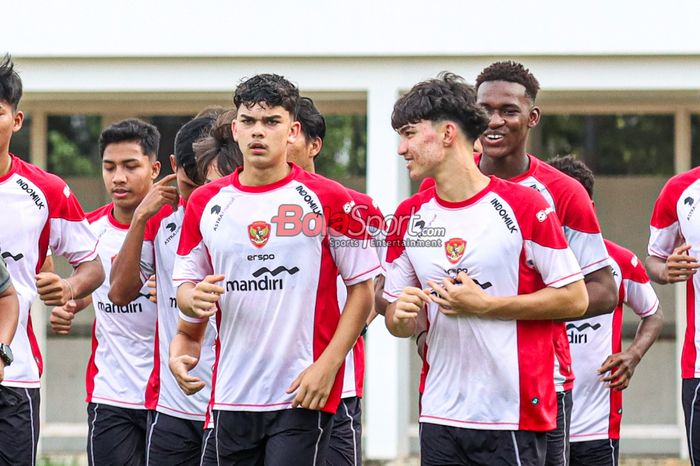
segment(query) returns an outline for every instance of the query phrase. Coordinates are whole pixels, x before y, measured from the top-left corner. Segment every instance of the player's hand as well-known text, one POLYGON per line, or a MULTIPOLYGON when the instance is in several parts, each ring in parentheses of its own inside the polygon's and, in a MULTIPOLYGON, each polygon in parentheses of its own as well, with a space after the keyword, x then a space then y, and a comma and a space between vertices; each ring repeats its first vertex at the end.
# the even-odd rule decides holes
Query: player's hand
POLYGON ((62 280, 60 276, 54 273, 48 272, 42 272, 35 275, 36 284, 39 297, 47 306, 63 306, 71 297, 71 290, 66 280, 62 280))
POLYGON ((224 288, 215 284, 225 279, 225 275, 208 275, 202 281, 198 283, 192 288, 188 290, 188 296, 186 306, 192 315, 201 318, 207 318, 215 314, 217 310, 216 304, 225 290, 224 288))
POLYGON ((402 324, 406 321, 414 320, 423 307, 425 305, 431 302, 431 298, 428 293, 428 290, 421 290, 420 288, 412 287, 406 287, 399 296, 397 300, 393 318, 395 324, 402 324))
POLYGON ((139 218, 148 219, 157 213, 164 205, 169 204, 177 210, 178 196, 177 188, 168 184, 176 179, 176 174, 171 174, 166 176, 154 184, 136 209, 134 213, 135 218, 139 218))
POLYGON ((613 354, 608 356, 598 371, 601 381, 607 383, 607 387, 616 390, 621 391, 628 387, 635 370, 641 358, 637 355, 627 350, 622 352, 613 354))
POLYGON ((192 395, 200 391, 205 387, 205 383, 197 377, 192 376, 188 373, 198 364, 198 359, 188 355, 181 355, 181 356, 169 358, 169 367, 181 390, 187 395, 192 395))
POLYGON ((333 386, 339 368, 330 366, 323 359, 319 359, 300 373, 287 390, 288 395, 296 391, 296 395, 292 403, 292 408, 300 407, 312 410, 319 410, 325 406, 333 386))
POLYGON ((689 251, 693 245, 685 244, 674 249, 673 253, 667 258, 665 267, 662 278, 668 283, 673 283, 686 281, 692 277, 697 271, 700 265, 695 257, 689 255, 689 251))
POLYGON ((486 315, 491 309, 491 305, 490 296, 483 291, 465 272, 459 272, 456 279, 456 282, 449 278, 443 278, 441 286, 431 280, 428 284, 437 295, 432 297, 433 302, 438 303, 440 312, 446 315, 455 316, 463 314, 480 315, 486 315))
POLYGON ((62 335, 66 335, 70 332, 77 308, 77 303, 73 300, 69 300, 64 306, 54 307, 51 312, 50 319, 50 326, 55 333, 62 335))
POLYGON ((148 278, 147 282, 147 286, 149 290, 149 301, 154 302, 152 303, 157 303, 157 290, 156 275, 152 275, 148 278))

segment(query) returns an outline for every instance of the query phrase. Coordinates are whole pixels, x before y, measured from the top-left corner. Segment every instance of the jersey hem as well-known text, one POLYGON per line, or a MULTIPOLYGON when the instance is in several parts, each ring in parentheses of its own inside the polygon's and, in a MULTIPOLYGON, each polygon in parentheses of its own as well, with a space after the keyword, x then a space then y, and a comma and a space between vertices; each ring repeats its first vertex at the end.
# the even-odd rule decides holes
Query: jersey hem
POLYGON ((92 395, 94 396, 86 398, 86 402, 91 403, 108 405, 127 409, 142 410, 147 410, 145 402, 128 402, 116 400, 110 398, 106 398, 92 395))

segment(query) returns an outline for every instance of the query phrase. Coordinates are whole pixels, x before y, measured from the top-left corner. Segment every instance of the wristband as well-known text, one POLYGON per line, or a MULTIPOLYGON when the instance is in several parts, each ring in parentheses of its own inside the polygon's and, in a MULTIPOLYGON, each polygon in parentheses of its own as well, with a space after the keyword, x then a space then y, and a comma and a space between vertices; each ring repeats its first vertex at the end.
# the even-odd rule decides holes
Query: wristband
POLYGON ((70 301, 74 301, 74 294, 72 286, 68 280, 66 279, 61 278, 61 281, 65 283, 68 287, 70 292, 70 301))

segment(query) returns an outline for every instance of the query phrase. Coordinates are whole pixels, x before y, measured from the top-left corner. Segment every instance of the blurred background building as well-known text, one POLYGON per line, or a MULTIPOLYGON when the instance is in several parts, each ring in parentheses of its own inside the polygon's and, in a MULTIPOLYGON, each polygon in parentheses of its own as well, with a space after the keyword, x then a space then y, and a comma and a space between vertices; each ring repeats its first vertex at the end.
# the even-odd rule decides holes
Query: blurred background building
MULTIPOLYGON (((577 153, 597 174, 596 204, 604 234, 645 257, 650 211, 662 185, 670 176, 700 164, 700 39, 695 22, 700 16, 700 2, 679 0, 670 8, 651 1, 579 2, 504 0, 498 3, 393 1, 330 2, 319 0, 244 2, 208 0, 102 1, 74 0, 63 2, 26 0, 4 6, 0 51, 13 54, 26 89, 21 108, 28 115, 23 130, 14 137, 10 151, 67 179, 87 212, 109 201, 103 188, 97 138, 104 125, 134 115, 156 124, 163 137, 159 157, 164 163, 172 150, 174 135, 181 125, 207 105, 230 105, 232 91, 241 78, 261 72, 284 74, 316 102, 328 121, 328 136, 318 163, 320 172, 373 196, 387 214, 417 187, 409 182, 402 159, 396 156, 397 138, 390 125, 391 109, 397 96, 417 82, 447 69, 473 81, 482 68, 496 60, 514 59, 528 66, 541 83, 542 122, 530 135, 531 152, 544 160, 558 154, 577 153)), ((626 394, 621 449, 624 453, 684 454, 684 433, 679 398, 679 343, 685 327, 684 295, 680 287, 658 287, 666 316, 665 332, 640 365, 626 394)), ((417 452, 417 380, 420 366, 411 341, 391 338, 380 321, 369 332, 364 427, 366 457, 378 459, 400 457, 417 452)), ((92 309, 80 314, 71 337, 58 337, 49 330, 40 304, 32 314, 41 337, 47 366, 44 378, 42 445, 44 451, 83 451, 87 432, 84 375, 90 348, 92 309)), ((630 312, 626 315, 623 335, 627 342, 634 336, 638 319, 630 312)))

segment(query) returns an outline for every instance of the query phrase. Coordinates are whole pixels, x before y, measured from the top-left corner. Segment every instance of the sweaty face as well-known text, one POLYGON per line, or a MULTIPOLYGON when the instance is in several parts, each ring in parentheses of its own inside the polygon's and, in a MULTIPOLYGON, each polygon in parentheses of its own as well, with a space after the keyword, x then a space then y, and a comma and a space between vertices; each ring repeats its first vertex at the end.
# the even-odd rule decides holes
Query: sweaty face
POLYGON ((536 126, 539 121, 539 109, 533 106, 531 99, 527 96, 523 85, 505 81, 487 81, 480 85, 477 92, 477 103, 485 109, 489 117, 489 123, 487 129, 479 138, 484 154, 489 157, 498 158, 525 154, 528 133, 530 128, 536 126))
POLYGON ((436 167, 444 160, 444 149, 439 133, 436 129, 435 125, 429 121, 423 120, 418 123, 405 125, 398 130, 400 138, 398 153, 406 160, 410 178, 415 181, 421 180, 428 176, 432 176, 436 167))
POLYGON ((126 210, 134 210, 145 196, 159 172, 159 162, 152 162, 148 156, 144 154, 138 142, 128 141, 108 144, 104 151, 102 165, 102 170, 105 187, 115 205, 126 210))
POLYGON ((270 168, 286 162, 287 145, 294 142, 299 132, 299 123, 292 121, 289 112, 280 106, 270 107, 264 103, 256 104, 249 108, 243 105, 239 109, 232 127, 234 137, 243 153, 244 163, 244 170, 246 165, 250 165, 258 169, 270 168))
POLYGON ((10 140, 13 134, 21 129, 23 120, 23 113, 19 111, 15 111, 11 105, 3 100, 0 100, 0 154, 6 154, 9 150, 10 140))

